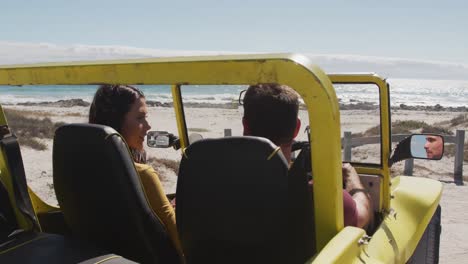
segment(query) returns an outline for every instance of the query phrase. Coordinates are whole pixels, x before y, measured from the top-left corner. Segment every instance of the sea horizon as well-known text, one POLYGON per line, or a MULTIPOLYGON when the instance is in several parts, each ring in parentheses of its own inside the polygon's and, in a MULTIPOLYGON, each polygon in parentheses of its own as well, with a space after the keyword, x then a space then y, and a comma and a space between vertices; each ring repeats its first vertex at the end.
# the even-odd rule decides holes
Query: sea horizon
MULTIPOLYGON (((390 87, 391 106, 398 106, 402 104, 410 106, 429 106, 440 105, 444 107, 466 107, 468 95, 468 81, 460 80, 439 80, 394 78, 388 80, 390 87)), ((0 104, 9 105, 32 103, 55 102, 61 100, 81 99, 86 102, 91 102, 98 85, 25 85, 23 86, 0 86, 0 104)), ((218 104, 228 104, 237 101, 242 90, 246 89, 248 85, 191 85, 182 87, 183 103, 218 104)), ((342 104, 352 104, 358 102, 366 102, 377 103, 378 97, 378 91, 374 85, 335 85, 335 89, 342 104)), ((163 103, 172 103, 171 85, 134 85, 143 91, 148 101, 163 103)))

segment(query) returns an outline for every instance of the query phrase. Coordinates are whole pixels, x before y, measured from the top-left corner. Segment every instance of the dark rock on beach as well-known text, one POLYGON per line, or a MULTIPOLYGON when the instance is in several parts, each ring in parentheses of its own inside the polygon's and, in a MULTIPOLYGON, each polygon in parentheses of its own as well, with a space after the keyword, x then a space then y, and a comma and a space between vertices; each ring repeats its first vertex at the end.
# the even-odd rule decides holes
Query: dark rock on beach
MULTIPOLYGON (((189 108, 208 108, 229 109, 237 109, 239 104, 235 103, 231 103, 217 104, 207 103, 187 102, 188 103, 184 103, 184 107, 189 108)), ((146 102, 149 107, 173 107, 173 103, 171 102, 166 102, 152 101, 148 101, 146 102)))
POLYGON ((16 105, 33 106, 47 106, 60 107, 64 107, 69 108, 67 107, 81 106, 86 107, 90 106, 90 103, 85 101, 81 99, 71 99, 67 100, 61 100, 54 102, 33 102, 19 103, 16 105))
MULTIPOLYGON (((391 109, 394 110, 426 111, 436 111, 459 112, 468 112, 468 106, 452 107, 445 107, 439 104, 431 106, 413 105, 400 104, 399 106, 392 106, 391 109)), ((63 107, 67 108, 76 106, 89 107, 90 103, 81 99, 71 99, 67 100, 61 100, 53 102, 33 102, 19 103, 16 105, 29 106, 42 106, 63 107)), ((210 103, 188 102, 183 104, 185 108, 204 108, 227 109, 236 109, 240 106, 237 102, 233 102, 218 104, 210 103)), ((375 110, 379 109, 379 105, 369 102, 364 102, 352 99, 351 103, 345 104, 340 102, 339 104, 340 110, 375 110)), ((147 100, 147 105, 150 107, 173 107, 173 102, 164 102, 147 100)), ((306 106, 302 103, 299 108, 306 111, 306 106)))
POLYGON ((184 106, 184 107, 193 108, 210 108, 229 109, 237 109, 239 105, 238 103, 225 103, 221 104, 203 103, 198 103, 193 102, 189 103, 185 103, 184 106))
POLYGON ((379 106, 374 104, 375 103, 363 102, 358 102, 356 100, 351 100, 358 103, 346 104, 344 104, 340 103, 339 108, 340 106, 340 110, 372 110, 379 109, 379 106))
POLYGON ((456 107, 446 107, 442 106, 439 104, 437 104, 433 106, 420 106, 422 105, 411 106, 404 104, 400 104, 400 106, 395 106, 391 108, 394 110, 403 110, 422 111, 438 111, 457 112, 468 112, 468 107, 464 106, 456 107))
POLYGON ((150 101, 146 101, 147 106, 152 107, 173 107, 173 104, 171 103, 164 103, 157 101, 152 101, 148 100, 150 101))

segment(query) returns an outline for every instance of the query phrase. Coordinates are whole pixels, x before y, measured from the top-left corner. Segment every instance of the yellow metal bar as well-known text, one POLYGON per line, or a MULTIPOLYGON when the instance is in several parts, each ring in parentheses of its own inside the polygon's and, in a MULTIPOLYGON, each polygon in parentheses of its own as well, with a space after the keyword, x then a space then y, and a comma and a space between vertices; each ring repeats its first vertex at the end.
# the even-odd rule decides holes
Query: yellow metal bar
POLYGON ((353 166, 359 174, 364 174, 371 175, 382 176, 384 172, 381 168, 365 167, 365 165, 361 164, 353 164, 353 166))
POLYGON ((186 148, 188 145, 188 139, 187 130, 184 111, 183 106, 182 98, 180 89, 180 85, 172 85, 171 87, 173 100, 173 104, 175 112, 178 130, 179 138, 182 150, 186 148))
POLYGON ((33 207, 36 214, 37 215, 43 213, 45 213, 55 211, 60 211, 60 208, 56 206, 53 206, 45 202, 31 189, 30 189, 28 185, 28 192, 30 196, 32 204, 33 207))
POLYGON ((383 212, 389 212, 390 210, 391 203, 390 201, 391 197, 390 193, 391 185, 390 168, 389 163, 391 152, 391 120, 390 116, 391 114, 390 103, 389 86, 385 80, 381 79, 375 83, 379 86, 380 92, 380 101, 381 109, 380 107, 381 117, 381 130, 382 140, 381 144, 382 150, 382 158, 383 164, 382 168, 383 172, 383 191, 382 196, 384 197, 382 206, 383 212))
POLYGON ((4 126, 7 125, 7 122, 5 114, 3 109, 1 105, 0 106, 0 126, 4 126))
POLYGON ((81 84, 115 83, 128 84, 236 84, 244 85, 262 83, 277 83, 289 85, 299 93, 307 106, 309 111, 309 122, 313 130, 311 137, 312 167, 314 178, 314 199, 317 236, 317 249, 319 250, 343 228, 343 213, 341 163, 340 128, 340 118, 337 98, 331 82, 325 73, 303 56, 292 54, 278 54, 268 55, 256 55, 168 58, 139 60, 44 64, 32 65, 6 66, 0 67, 0 85, 81 84))
POLYGON ((389 92, 387 81, 375 74, 369 73, 371 74, 328 74, 333 83, 352 83, 375 84, 379 90, 380 109, 381 141, 381 169, 378 175, 383 175, 382 186, 380 193, 382 204, 378 207, 384 212, 390 212, 390 201, 391 197, 390 192, 390 171, 388 161, 390 157, 391 151, 390 113, 389 92))

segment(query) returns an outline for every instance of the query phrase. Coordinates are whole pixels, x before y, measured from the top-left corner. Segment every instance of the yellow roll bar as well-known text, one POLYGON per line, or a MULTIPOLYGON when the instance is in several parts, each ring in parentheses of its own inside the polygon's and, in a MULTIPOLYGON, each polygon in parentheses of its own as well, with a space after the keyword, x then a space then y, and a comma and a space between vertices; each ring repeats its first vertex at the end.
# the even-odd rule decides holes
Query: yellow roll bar
POLYGON ((390 170, 388 162, 390 158, 391 150, 390 106, 389 84, 384 79, 375 74, 363 73, 352 73, 348 74, 329 74, 328 76, 334 84, 342 83, 351 84, 373 84, 377 86, 379 91, 380 120, 381 156, 380 166, 375 168, 367 167, 362 167, 358 164, 355 164, 355 167, 358 172, 364 174, 380 175, 382 178, 382 185, 380 191, 380 199, 381 203, 379 206, 381 212, 388 213, 390 210, 390 184, 391 186, 390 177, 390 170))
MULTIPOLYGON (((313 129, 311 136, 312 168, 314 176, 314 192, 317 250, 322 249, 343 227, 343 211, 341 165, 340 120, 338 102, 331 81, 321 69, 311 63, 307 57, 293 54, 276 54, 268 55, 221 56, 211 57, 189 57, 131 60, 65 63, 54 63, 30 65, 0 66, 0 85, 80 85, 110 83, 129 84, 173 85, 173 92, 177 90, 177 85, 191 84, 195 85, 214 84, 245 85, 261 83, 280 83, 290 86, 300 94, 308 108, 310 125, 313 129)), ((186 147, 187 141, 186 135, 179 135, 182 139, 182 147, 186 147)), ((181 107, 175 102, 176 112, 180 116, 181 107)), ((179 127, 179 133, 184 129, 179 127)))

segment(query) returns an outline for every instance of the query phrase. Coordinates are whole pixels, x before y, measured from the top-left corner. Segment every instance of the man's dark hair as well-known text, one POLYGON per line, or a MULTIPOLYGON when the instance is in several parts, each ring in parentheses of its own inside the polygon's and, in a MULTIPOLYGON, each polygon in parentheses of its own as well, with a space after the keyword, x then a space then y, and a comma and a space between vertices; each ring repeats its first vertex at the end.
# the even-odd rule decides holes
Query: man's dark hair
POLYGON ((285 85, 273 84, 258 84, 250 86, 247 90, 243 100, 244 110, 244 119, 250 131, 250 135, 264 137, 269 139, 274 143, 278 145, 288 143, 293 140, 297 120, 299 105, 299 96, 293 89, 285 85))
POLYGON ((89 123, 106 125, 114 128, 117 132, 121 133, 122 126, 125 116, 130 110, 133 103, 139 99, 145 97, 143 93, 137 88, 127 85, 114 85, 106 84, 100 86, 97 90, 90 108, 89 117, 89 123))

